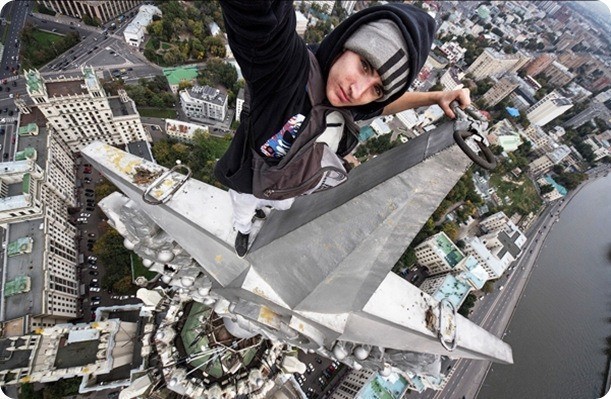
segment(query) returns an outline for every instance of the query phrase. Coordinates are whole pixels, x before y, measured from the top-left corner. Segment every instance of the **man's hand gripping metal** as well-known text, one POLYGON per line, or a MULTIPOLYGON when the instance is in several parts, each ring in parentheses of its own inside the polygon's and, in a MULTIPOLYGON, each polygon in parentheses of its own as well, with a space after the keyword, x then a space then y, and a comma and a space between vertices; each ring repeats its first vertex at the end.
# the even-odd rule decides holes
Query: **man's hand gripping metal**
POLYGON ((489 147, 489 144, 485 134, 488 128, 488 122, 474 107, 470 106, 463 110, 459 106, 458 102, 454 101, 450 105, 456 116, 454 124, 454 138, 457 144, 473 162, 485 169, 490 170, 496 168, 496 160, 489 147))

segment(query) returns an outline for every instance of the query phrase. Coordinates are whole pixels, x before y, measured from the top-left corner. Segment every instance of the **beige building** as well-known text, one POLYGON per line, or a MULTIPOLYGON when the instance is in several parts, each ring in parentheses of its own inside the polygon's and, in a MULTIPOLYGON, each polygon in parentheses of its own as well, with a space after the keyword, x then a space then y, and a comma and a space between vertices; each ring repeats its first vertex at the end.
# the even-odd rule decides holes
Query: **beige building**
POLYGON ((537 176, 547 172, 554 166, 554 164, 547 155, 543 155, 535 160, 529 164, 529 173, 534 176, 537 176))
POLYGON ((341 383, 333 393, 329 399, 354 399, 363 387, 371 381, 375 374, 372 370, 365 369, 359 370, 351 370, 344 378, 341 383))
POLYGON ((429 274, 433 275, 446 272, 454 271, 456 267, 465 257, 458 247, 453 243, 445 233, 441 232, 428 238, 414 249, 419 264, 429 269, 429 274))
POLYGON ((549 78, 550 83, 556 87, 561 87, 568 84, 575 76, 571 73, 567 67, 560 63, 556 61, 554 61, 544 70, 544 74, 549 78))
POLYGON ((444 90, 448 91, 460 89, 464 87, 463 83, 461 81, 465 74, 461 72, 455 68, 450 68, 440 77, 440 82, 443 86, 444 90))
POLYGON ((555 90, 545 96, 538 102, 529 108, 526 112, 527 117, 530 122, 539 126, 543 126, 564 113, 573 106, 572 102, 568 99, 559 95, 555 90))
POLYGON ((549 65, 556 60, 556 55, 551 53, 546 53, 537 57, 526 65, 525 70, 526 74, 532 76, 536 76, 545 70, 549 65))
POLYGON ((499 77, 507 72, 515 72, 527 63, 531 59, 527 54, 520 52, 513 54, 506 54, 496 51, 491 48, 486 48, 474 62, 469 67, 466 72, 474 77, 475 80, 481 80, 490 77, 499 77))
POLYGON ((21 104, 21 111, 26 114, 32 112, 33 107, 39 109, 47 120, 48 126, 54 130, 74 153, 94 141, 101 141, 111 145, 125 145, 134 141, 152 141, 144 129, 134 103, 121 89, 118 96, 108 96, 102 87, 93 67, 82 67, 83 78, 70 78, 44 79, 37 70, 30 70, 25 73, 27 92, 33 101, 32 105, 21 104))
POLYGON ((33 108, 33 112, 21 115, 21 122, 24 126, 18 130, 17 149, 14 161, 4 163, 0 175, 2 194, 0 201, 0 224, 6 231, 5 251, 3 257, 5 274, 1 284, 4 295, 0 299, 0 318, 5 336, 27 334, 39 327, 53 326, 79 316, 79 282, 77 274, 78 252, 76 239, 77 231, 75 226, 68 222, 67 208, 75 206, 74 185, 76 178, 74 156, 59 134, 47 125, 47 121, 38 108, 33 108), (30 128, 35 124, 37 129, 30 128))
POLYGON ((493 106, 497 104, 501 101, 517 88, 521 85, 518 78, 515 73, 509 73, 504 75, 501 79, 496 82, 494 86, 487 91, 483 96, 483 100, 485 101, 488 106, 493 106))
POLYGON ((144 1, 140 0, 72 0, 68 1, 62 0, 41 0, 41 3, 46 7, 58 13, 69 16, 82 19, 85 14, 97 18, 100 22, 105 23, 136 7, 144 1))

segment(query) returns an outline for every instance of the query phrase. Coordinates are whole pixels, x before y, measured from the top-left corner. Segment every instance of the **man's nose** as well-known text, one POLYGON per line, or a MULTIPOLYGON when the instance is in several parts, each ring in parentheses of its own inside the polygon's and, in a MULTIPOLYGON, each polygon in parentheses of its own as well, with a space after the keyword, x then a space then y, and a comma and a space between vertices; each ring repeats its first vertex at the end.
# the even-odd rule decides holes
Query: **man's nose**
POLYGON ((361 99, 364 95, 366 95, 371 86, 371 82, 367 79, 358 79, 353 85, 352 90, 352 94, 353 98, 357 99, 361 99))

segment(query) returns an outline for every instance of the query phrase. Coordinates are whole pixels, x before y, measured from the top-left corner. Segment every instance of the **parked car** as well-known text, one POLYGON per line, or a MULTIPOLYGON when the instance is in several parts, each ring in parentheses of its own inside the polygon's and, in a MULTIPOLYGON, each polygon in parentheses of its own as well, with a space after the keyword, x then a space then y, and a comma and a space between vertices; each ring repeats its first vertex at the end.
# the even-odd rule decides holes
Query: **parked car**
POLYGON ((91 179, 89 177, 85 177, 84 180, 85 183, 91 183, 91 179))
POLYGON ((91 300, 99 300, 102 298, 99 296, 93 296, 92 295, 91 300))
POLYGON ((100 290, 100 288, 95 286, 90 286, 89 291, 92 292, 99 292, 100 290))
POLYGON ((94 237, 97 235, 94 233, 89 233, 88 236, 90 237, 94 237))
POLYGON ((89 192, 93 193, 95 191, 92 189, 87 188, 86 190, 85 188, 85 192, 89 192))
POLYGON ((90 275, 94 276, 98 276, 99 273, 98 272, 94 270, 90 270, 89 273, 90 275))
POLYGON ((88 243, 92 243, 92 244, 96 242, 96 240, 94 239, 88 239, 87 241, 88 243))
POLYGON ((96 209, 93 207, 86 207, 85 209, 88 211, 93 211, 96 209))
POLYGON ((85 196, 88 197, 94 197, 94 194, 92 193, 85 193, 85 196))
POLYGON ((94 250, 93 249, 93 245, 94 244, 91 243, 87 244, 87 249, 90 251, 94 250))
POLYGON ((97 261, 97 257, 95 256, 89 255, 91 256, 88 256, 87 260, 90 261, 97 261))
POLYGON ((98 269, 97 265, 93 264, 91 264, 90 263, 89 268, 93 270, 97 270, 98 269))
POLYGON ((82 217, 86 218, 91 216, 91 214, 89 213, 82 213, 81 212, 80 217, 82 217))
POLYGON ((100 301, 99 300, 97 301, 93 301, 92 300, 91 305, 94 306, 100 305, 100 301))

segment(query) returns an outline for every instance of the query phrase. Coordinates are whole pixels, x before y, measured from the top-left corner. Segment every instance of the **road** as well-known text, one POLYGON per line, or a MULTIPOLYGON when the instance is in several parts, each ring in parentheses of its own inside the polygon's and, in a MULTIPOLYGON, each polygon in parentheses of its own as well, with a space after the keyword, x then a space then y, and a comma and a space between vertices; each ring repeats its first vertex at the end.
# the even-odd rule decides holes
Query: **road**
MULTIPOLYGON (((506 328, 520 299, 523 295, 523 290, 528 282, 531 272, 536 265, 536 261, 540 250, 544 244, 547 235, 555 222, 557 213, 564 205, 561 199, 544 208, 526 234, 528 239, 521 253, 520 257, 509 266, 506 273, 496 282, 494 292, 483 296, 476 304, 469 319, 498 337, 504 337, 506 328), (502 285, 504 290, 499 290, 502 285)), ((420 394, 414 393, 407 396, 411 398, 437 399, 475 398, 480 386, 484 380, 491 363, 486 361, 479 361, 460 359, 455 362, 448 374, 448 382, 442 391, 427 390, 420 394)))

